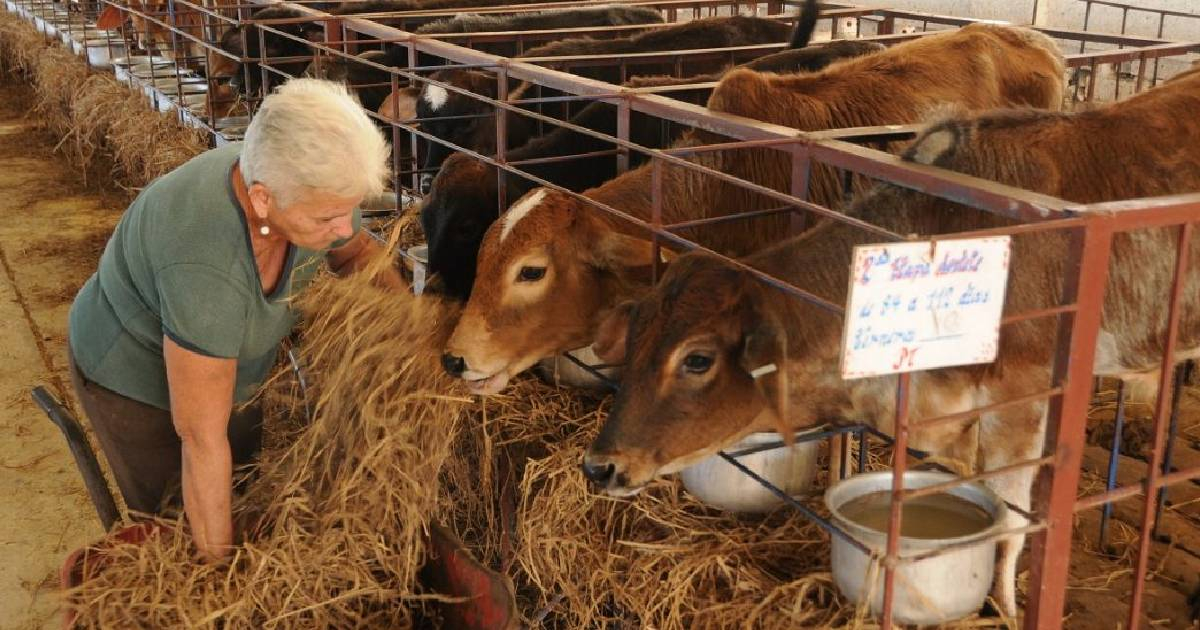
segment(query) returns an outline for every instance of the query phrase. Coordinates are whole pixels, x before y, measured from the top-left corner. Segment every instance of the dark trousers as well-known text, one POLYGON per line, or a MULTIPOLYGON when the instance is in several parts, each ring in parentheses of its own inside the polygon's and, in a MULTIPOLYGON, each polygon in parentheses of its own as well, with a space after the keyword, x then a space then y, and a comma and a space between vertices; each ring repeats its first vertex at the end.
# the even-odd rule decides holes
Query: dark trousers
MULTIPOLYGON (((101 447, 127 506, 130 510, 153 514, 161 513, 162 508, 182 505, 178 490, 181 477, 181 442, 175 430, 170 412, 120 395, 89 380, 80 372, 68 347, 70 374, 74 389, 101 447)), ((260 407, 253 406, 231 415, 228 432, 234 466, 249 463, 260 449, 262 437, 262 416, 260 407)))

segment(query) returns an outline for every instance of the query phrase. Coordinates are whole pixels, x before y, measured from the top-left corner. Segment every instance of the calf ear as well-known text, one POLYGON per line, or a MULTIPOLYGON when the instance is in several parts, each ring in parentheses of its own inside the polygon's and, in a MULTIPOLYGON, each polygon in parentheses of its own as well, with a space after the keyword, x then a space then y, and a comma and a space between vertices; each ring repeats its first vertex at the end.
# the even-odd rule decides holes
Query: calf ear
POLYGON ((625 360, 627 346, 626 345, 628 333, 635 305, 634 301, 626 301, 609 312, 601 323, 592 347, 593 352, 606 364, 618 364, 625 360))
POLYGON ((109 30, 119 28, 124 21, 124 13, 115 5, 107 5, 97 18, 96 28, 102 30, 109 30))
POLYGON ((408 87, 389 94, 382 103, 377 113, 386 119, 398 121, 407 121, 417 118, 416 106, 420 93, 420 88, 408 87))
POLYGON ((756 308, 751 317, 752 323, 744 336, 741 366, 755 381, 759 391, 768 402, 776 421, 776 429, 781 435, 785 443, 791 445, 793 431, 788 421, 787 342, 786 333, 776 317, 765 308, 756 308))

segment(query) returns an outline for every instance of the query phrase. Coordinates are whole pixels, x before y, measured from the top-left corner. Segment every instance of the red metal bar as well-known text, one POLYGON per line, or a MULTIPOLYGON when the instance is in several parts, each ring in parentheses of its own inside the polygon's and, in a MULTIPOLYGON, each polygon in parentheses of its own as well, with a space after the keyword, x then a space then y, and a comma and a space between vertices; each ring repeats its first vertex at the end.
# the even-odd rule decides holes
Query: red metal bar
POLYGON ((1169 306, 1164 353, 1160 369, 1159 389, 1157 398, 1154 425, 1155 435, 1151 457, 1148 466, 1147 490, 1145 494, 1144 511, 1132 592, 1128 625, 1131 630, 1137 630, 1139 623, 1156 513, 1155 504, 1160 489, 1156 484, 1162 473, 1162 462, 1166 439, 1166 418, 1169 413, 1174 380, 1175 348, 1179 334, 1180 305, 1189 264, 1189 247, 1193 224, 1188 222, 1180 228, 1177 246, 1177 257, 1169 306))
POLYGON ((1038 458, 1018 462, 965 477, 917 489, 905 490, 904 495, 905 500, 909 500, 924 496, 936 494, 972 482, 980 481, 1000 476, 1029 467, 1041 467, 1054 462, 1054 456, 1048 455, 1038 458))
POLYGON ((893 478, 885 562, 883 605, 881 613, 881 629, 888 630, 892 627, 895 584, 895 566, 899 556, 899 550, 904 492, 904 477, 907 466, 907 453, 909 432, 908 417, 910 373, 899 373, 895 402, 895 422, 893 478))
POLYGON ((1063 387, 1054 387, 1052 388, 970 410, 948 414, 928 419, 920 419, 913 422, 913 431, 920 431, 949 424, 962 422, 976 418, 984 414, 995 412, 1041 400, 1049 400, 1063 393, 1063 387))
POLYGON ((1055 464, 1048 477, 1043 470, 1036 488, 1034 506, 1040 506, 1040 515, 1047 525, 1046 531, 1035 534, 1031 544, 1030 583, 1033 587, 1025 612, 1025 628, 1054 629, 1061 627, 1070 556, 1074 506, 1080 474, 1087 414, 1091 399, 1091 378, 1096 342, 1100 328, 1113 234, 1111 222, 1098 217, 1090 217, 1087 226, 1073 235, 1070 261, 1064 279, 1063 302, 1076 302, 1078 309, 1060 316, 1051 386, 1063 387, 1063 395, 1051 399, 1048 404, 1044 454, 1055 456, 1055 464))

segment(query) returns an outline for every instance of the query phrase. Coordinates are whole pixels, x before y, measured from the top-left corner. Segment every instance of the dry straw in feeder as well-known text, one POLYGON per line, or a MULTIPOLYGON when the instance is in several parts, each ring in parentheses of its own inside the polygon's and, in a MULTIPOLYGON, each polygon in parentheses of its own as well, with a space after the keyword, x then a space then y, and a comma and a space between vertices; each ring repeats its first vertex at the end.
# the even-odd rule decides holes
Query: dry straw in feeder
POLYGON ((265 453, 256 479, 235 508, 235 519, 254 524, 228 566, 214 567, 190 562, 191 547, 182 536, 161 536, 141 546, 119 545, 108 568, 68 596, 85 627, 409 627, 426 596, 418 590, 416 574, 424 559, 424 533, 437 505, 438 478, 449 452, 466 399, 447 394, 451 386, 436 365, 445 309, 433 301, 382 292, 359 278, 318 281, 297 305, 308 316, 300 342, 312 389, 313 422, 289 447, 265 453))

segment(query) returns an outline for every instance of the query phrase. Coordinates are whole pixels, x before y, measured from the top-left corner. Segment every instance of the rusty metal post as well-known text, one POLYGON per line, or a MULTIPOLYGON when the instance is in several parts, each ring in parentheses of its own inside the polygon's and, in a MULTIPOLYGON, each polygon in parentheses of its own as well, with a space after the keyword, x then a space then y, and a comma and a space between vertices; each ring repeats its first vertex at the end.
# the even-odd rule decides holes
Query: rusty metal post
MULTIPOLYGON (((808 199, 811 174, 811 153, 802 141, 797 140, 793 145, 792 152, 792 166, 790 194, 794 197, 806 200, 808 199)), ((800 234, 808 228, 808 216, 806 212, 802 213, 793 211, 790 215, 789 226, 790 234, 794 236, 800 234)))
MULTIPOLYGON (((1159 58, 1155 56, 1153 74, 1151 82, 1151 87, 1155 87, 1157 85, 1159 70, 1159 58)), ((1157 31, 1157 38, 1161 40, 1163 36, 1166 13, 1160 13, 1159 23, 1157 31)))
POLYGON ((1093 58, 1090 65, 1091 71, 1088 87, 1086 93, 1086 101, 1090 103, 1094 98, 1095 90, 1098 78, 1098 66, 1096 60, 1093 58))
MULTIPOLYGON (((1190 369, 1190 362, 1185 362, 1177 366, 1174 371, 1174 387, 1172 392, 1169 421, 1165 450, 1161 469, 1164 476, 1172 472, 1173 449, 1178 432, 1178 417, 1182 391, 1186 383, 1186 376, 1190 369)), ((1152 535, 1156 539, 1159 535, 1159 527, 1161 523, 1161 515, 1168 499, 1169 486, 1162 486, 1156 506, 1155 523, 1152 535)))
POLYGON ((907 453, 909 432, 908 419, 910 373, 905 372, 898 375, 895 405, 895 431, 893 449, 893 477, 888 532, 884 570, 883 608, 881 612, 881 630, 890 630, 893 625, 893 613, 896 563, 898 558, 902 517, 902 505, 904 486, 903 481, 907 466, 907 453))
POLYGON ((663 181, 661 160, 655 156, 651 156, 651 201, 652 205, 651 218, 651 224, 655 230, 652 235, 653 248, 652 283, 657 284, 661 273, 662 259, 660 253, 661 243, 657 232, 662 228, 662 187, 663 181))
POLYGON ((1179 334, 1180 304, 1189 263, 1189 244, 1194 224, 1186 223, 1180 229, 1172 288, 1169 306, 1163 358, 1160 368, 1159 390, 1157 395, 1154 428, 1155 435, 1151 457, 1147 467, 1143 507, 1143 521, 1141 526, 1136 567, 1134 572, 1128 626, 1130 630, 1138 629, 1151 547, 1156 517, 1155 506, 1160 489, 1156 486, 1163 473, 1162 466, 1166 440, 1166 418, 1169 412, 1175 383, 1174 373, 1175 349, 1179 334))
MULTIPOLYGON (((630 119, 631 111, 628 96, 624 96, 617 104, 617 115, 616 136, 619 140, 628 141, 630 132, 630 119)), ((617 173, 622 174, 628 171, 630 164, 630 160, 629 149, 619 145, 616 159, 617 173)))
POLYGON ((1054 629, 1061 627, 1070 558, 1074 508, 1080 475, 1087 414, 1091 398, 1091 380, 1096 341, 1100 328, 1113 234, 1111 218, 1090 215, 1080 230, 1073 234, 1069 263, 1064 274, 1063 304, 1077 304, 1075 311, 1060 314, 1051 386, 1063 387, 1062 395, 1049 399, 1044 454, 1054 457, 1053 469, 1042 469, 1036 484, 1033 504, 1046 524, 1046 529, 1033 535, 1031 544, 1030 583, 1034 588, 1030 593, 1025 615, 1025 628, 1054 629))
POLYGON ((393 72, 389 72, 391 96, 390 100, 392 104, 388 113, 389 125, 392 137, 392 176, 393 190, 397 192, 397 202, 400 203, 400 197, 399 193, 401 189, 400 183, 401 173, 400 129, 398 125, 399 113, 399 101, 396 97, 399 87, 398 75, 393 72))
MULTIPOLYGON (((495 158, 501 165, 506 164, 508 115, 508 109, 501 107, 496 107, 496 151, 495 158)), ((507 179, 509 175, 505 169, 497 168, 498 175, 497 180, 498 212, 508 207, 507 194, 507 179)), ((501 102, 507 102, 508 94, 508 77, 507 68, 502 66, 497 69, 497 100, 501 102)))
MULTIPOLYGON (((1092 6, 1092 2, 1089 0, 1085 0, 1085 13, 1082 31, 1087 32, 1089 24, 1092 6)), ((1086 41, 1082 39, 1080 41, 1079 53, 1083 53, 1085 50, 1086 41)))

